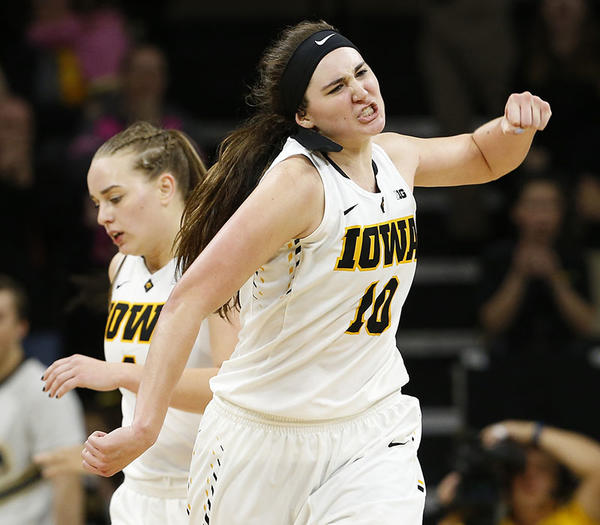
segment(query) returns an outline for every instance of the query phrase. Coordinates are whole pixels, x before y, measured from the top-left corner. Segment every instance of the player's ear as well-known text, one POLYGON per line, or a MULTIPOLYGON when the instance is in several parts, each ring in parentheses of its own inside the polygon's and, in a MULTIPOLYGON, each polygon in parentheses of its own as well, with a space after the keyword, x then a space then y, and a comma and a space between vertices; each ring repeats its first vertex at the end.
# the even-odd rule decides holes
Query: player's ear
POLYGON ((310 116, 305 109, 300 109, 296 112, 295 117, 296 123, 300 126, 307 129, 311 129, 315 127, 315 125, 310 116))
POLYGON ((160 175, 157 180, 157 185, 160 195, 161 203, 166 204, 175 196, 177 189, 177 185, 174 177, 170 172, 165 172, 160 175))

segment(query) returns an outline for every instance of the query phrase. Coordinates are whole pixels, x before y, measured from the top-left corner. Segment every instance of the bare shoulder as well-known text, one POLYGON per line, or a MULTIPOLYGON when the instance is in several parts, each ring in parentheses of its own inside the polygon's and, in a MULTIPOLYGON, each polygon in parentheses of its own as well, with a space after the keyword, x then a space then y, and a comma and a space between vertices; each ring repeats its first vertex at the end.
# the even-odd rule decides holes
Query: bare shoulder
POLYGON ((419 164, 419 150, 416 138, 391 132, 382 133, 373 138, 373 141, 383 149, 390 158, 402 176, 411 187, 413 186, 414 176, 419 164))
POLYGON ((385 132, 387 133, 382 133, 373 138, 373 141, 385 150, 388 155, 393 159, 396 157, 408 157, 412 158, 418 156, 418 150, 415 142, 417 138, 392 132, 385 132))
POLYGON ((259 187, 263 187, 263 201, 265 205, 272 205, 276 199, 281 212, 295 225, 294 237, 302 238, 313 232, 321 222, 325 207, 325 192, 321 178, 316 168, 308 158, 302 155, 295 155, 284 160, 268 172, 263 179, 259 187))
POLYGON ((273 176, 273 174, 284 177, 297 176, 302 179, 306 179, 307 183, 318 181, 319 179, 318 171, 312 162, 306 156, 298 154, 285 159, 268 172, 267 176, 273 176))
POLYGON ((311 161, 305 155, 295 155, 284 160, 268 172, 263 179, 265 183, 279 186, 282 190, 292 192, 296 198, 317 199, 324 194, 322 183, 318 171, 311 161))
POLYGON ((108 272, 109 279, 111 283, 112 283, 121 264, 126 256, 118 251, 113 257, 109 265, 108 272))

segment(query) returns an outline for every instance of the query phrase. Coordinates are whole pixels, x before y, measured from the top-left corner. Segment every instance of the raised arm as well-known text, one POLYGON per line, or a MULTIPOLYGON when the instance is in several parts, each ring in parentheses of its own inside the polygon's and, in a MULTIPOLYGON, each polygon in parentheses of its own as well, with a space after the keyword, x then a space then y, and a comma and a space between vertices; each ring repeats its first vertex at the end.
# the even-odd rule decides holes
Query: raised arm
POLYGON ((388 133, 382 135, 375 140, 385 149, 410 185, 431 187, 468 185, 488 182, 498 178, 519 166, 529 151, 535 132, 545 128, 551 115, 550 107, 548 103, 528 92, 510 95, 505 107, 504 115, 485 124, 472 133, 446 137, 424 139, 388 133))
POLYGON ((161 312, 153 338, 138 395, 134 420, 131 427, 120 428, 106 435, 98 431, 89 437, 83 455, 85 469, 107 477, 121 469, 147 449, 157 438, 175 385, 179 380, 200 322, 234 295, 259 266, 270 259, 283 244, 291 239, 304 237, 316 229, 322 219, 324 207, 324 193, 321 181, 314 167, 304 158, 293 158, 286 161, 270 172, 219 232, 179 281, 161 312))

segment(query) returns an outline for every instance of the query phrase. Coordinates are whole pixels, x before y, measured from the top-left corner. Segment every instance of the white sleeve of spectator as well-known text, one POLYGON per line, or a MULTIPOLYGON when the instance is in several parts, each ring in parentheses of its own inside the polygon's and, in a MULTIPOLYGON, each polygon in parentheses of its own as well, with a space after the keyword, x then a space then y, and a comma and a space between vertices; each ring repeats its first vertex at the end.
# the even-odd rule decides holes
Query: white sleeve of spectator
POLYGON ((70 392, 59 399, 49 397, 47 393, 43 392, 40 378, 45 368, 39 363, 31 362, 31 380, 39 383, 39 390, 31 389, 30 394, 29 405, 31 413, 29 414, 31 438, 31 450, 33 455, 46 451, 82 443, 85 441, 85 430, 82 406, 75 392, 70 392))

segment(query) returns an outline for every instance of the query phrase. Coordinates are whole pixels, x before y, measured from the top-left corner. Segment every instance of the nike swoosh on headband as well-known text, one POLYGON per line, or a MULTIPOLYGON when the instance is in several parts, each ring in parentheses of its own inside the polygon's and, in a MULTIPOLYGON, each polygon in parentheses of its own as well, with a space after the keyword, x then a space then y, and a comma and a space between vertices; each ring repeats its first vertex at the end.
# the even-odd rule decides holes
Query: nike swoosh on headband
POLYGON ((333 33, 320 40, 315 40, 315 43, 320 46, 322 46, 327 40, 333 36, 334 36, 335 33, 333 33))

